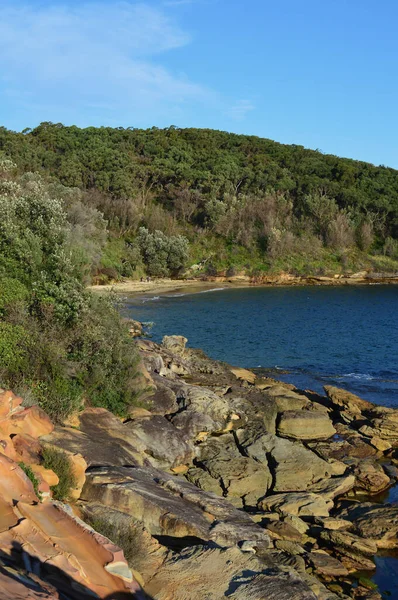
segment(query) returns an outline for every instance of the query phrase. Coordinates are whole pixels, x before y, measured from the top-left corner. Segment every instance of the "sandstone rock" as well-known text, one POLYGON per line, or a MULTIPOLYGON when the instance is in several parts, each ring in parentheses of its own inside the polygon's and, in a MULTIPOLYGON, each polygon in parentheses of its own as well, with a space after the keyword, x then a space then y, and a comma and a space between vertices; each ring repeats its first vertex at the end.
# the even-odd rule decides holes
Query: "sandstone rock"
POLYGON ((183 433, 175 427, 166 419, 162 416, 155 415, 149 418, 142 419, 125 423, 124 427, 128 432, 132 434, 132 440, 136 448, 145 455, 153 466, 163 469, 170 469, 183 464, 183 465, 191 463, 195 453, 192 445, 183 433))
POLYGON ((349 571, 340 561, 321 550, 314 550, 306 555, 307 560, 315 570, 316 573, 322 576, 333 577, 345 577, 349 575, 349 571))
POLYGON ((250 384, 254 384, 256 379, 256 375, 252 372, 246 369, 240 368, 231 368, 231 373, 239 380, 250 383, 250 384))
POLYGON ((365 503, 358 506, 348 509, 343 513, 345 518, 351 521, 354 527, 354 531, 360 536, 375 543, 378 548, 394 548, 398 547, 398 506, 392 505, 382 505, 369 503, 365 503))
POLYGON ((163 347, 171 352, 180 356, 184 356, 185 351, 185 347, 188 341, 188 339, 182 336, 174 335, 164 336, 162 342, 163 347))
POLYGON ((309 489, 311 492, 322 495, 326 500, 332 500, 338 496, 345 494, 353 488, 356 480, 354 475, 346 475, 348 476, 337 477, 330 479, 326 480, 322 480, 317 483, 312 485, 309 489))
POLYGON ((330 500, 326 500, 321 496, 316 494, 315 493, 287 493, 268 496, 259 503, 259 507, 265 511, 269 510, 277 512, 284 515, 307 516, 329 516, 329 512, 333 507, 333 502, 330 500))
POLYGON ((271 539, 275 539, 291 541, 301 543, 305 543, 306 537, 297 529, 293 525, 288 522, 284 521, 274 521, 267 524, 266 528, 270 535, 271 539))
POLYGON ((152 414, 156 414, 164 416, 167 415, 171 415, 177 413, 179 409, 175 392, 167 385, 168 381, 165 378, 154 374, 153 379, 157 389, 153 389, 147 401, 150 406, 150 411, 152 414))
POLYGON ((278 435, 294 439, 301 440, 327 439, 334 435, 336 431, 331 422, 328 416, 320 412, 299 410, 289 410, 281 413, 277 429, 278 435))
POLYGON ((14 412, 8 419, 0 420, 0 431, 7 435, 21 434, 28 435, 35 439, 48 434, 53 430, 54 426, 48 416, 37 406, 33 406, 14 412))
POLYGON ((88 474, 81 498, 85 503, 114 507, 140 522, 153 535, 164 535, 174 538, 192 536, 207 541, 212 540, 222 546, 232 546, 243 540, 257 540, 259 544, 269 545, 267 533, 254 523, 248 515, 237 510, 224 499, 203 491, 183 479, 177 478, 152 468, 113 467, 91 469, 88 474))
POLYGON ((268 455, 273 460, 270 466, 274 479, 273 491, 278 492, 304 491, 313 484, 329 476, 332 472, 330 465, 300 443, 276 437, 270 434, 263 433, 260 428, 260 431, 245 430, 237 432, 237 437, 242 448, 247 455, 264 464, 268 464, 268 455))
POLYGON ((349 411, 354 414, 360 414, 364 411, 369 411, 374 408, 374 404, 364 400, 357 396, 345 390, 332 386, 324 386, 325 392, 332 403, 338 408, 349 411))
MULTIPOLYGON (((347 530, 352 528, 352 523, 348 520, 340 518, 327 517, 325 518, 320 518, 319 521, 322 527, 326 529, 334 531, 347 530)), ((317 521, 318 523, 318 518, 317 521)))
POLYGON ((316 600, 316 596, 311 591, 306 583, 292 569, 267 566, 254 555, 235 548, 224 550, 213 548, 197 548, 184 549, 178 556, 171 554, 165 562, 163 566, 147 585, 146 590, 154 600, 195 600, 202 598, 208 600, 218 600, 229 597, 233 600, 309 600, 316 600))
POLYGON ((66 427, 56 427, 51 434, 41 438, 42 442, 55 446, 74 454, 80 454, 85 460, 88 466, 101 465, 110 465, 143 464, 145 458, 136 447, 138 439, 132 435, 119 419, 104 409, 100 408, 91 408, 85 410, 80 416, 80 430, 66 427))
POLYGON ((173 386, 173 390, 176 394, 180 412, 171 419, 174 426, 178 429, 182 430, 190 439, 194 439, 200 432, 215 433, 220 433, 226 430, 233 411, 227 399, 219 396, 210 390, 196 386, 179 383, 173 386))
MULTIPOLYGON (((260 463, 252 458, 241 456, 231 433, 209 439, 207 443, 202 445, 197 462, 213 479, 216 484, 210 487, 207 479, 198 475, 195 470, 196 480, 202 482, 201 488, 220 493, 226 497, 237 506, 256 506, 259 499, 265 496, 272 483, 272 477, 267 465, 260 463)), ((192 477, 188 479, 192 482, 192 477)))
POLYGON ((370 444, 376 448, 378 450, 383 453, 387 451, 392 448, 392 447, 391 443, 376 436, 373 436, 370 440, 370 444))
POLYGON ((365 539, 347 531, 321 531, 321 537, 323 540, 332 544, 334 548, 341 550, 345 549, 353 552, 367 556, 372 556, 376 554, 377 550, 377 545, 374 541, 365 539))
POLYGON ((359 461, 357 465, 354 468, 354 472, 356 479, 356 488, 370 493, 371 494, 376 494, 388 488, 391 484, 390 478, 384 471, 381 465, 374 461, 368 459, 368 460, 359 461))
POLYGON ((277 406, 278 412, 293 410, 299 410, 312 406, 307 397, 292 390, 279 383, 278 384, 268 387, 265 391, 266 396, 273 399, 277 406))

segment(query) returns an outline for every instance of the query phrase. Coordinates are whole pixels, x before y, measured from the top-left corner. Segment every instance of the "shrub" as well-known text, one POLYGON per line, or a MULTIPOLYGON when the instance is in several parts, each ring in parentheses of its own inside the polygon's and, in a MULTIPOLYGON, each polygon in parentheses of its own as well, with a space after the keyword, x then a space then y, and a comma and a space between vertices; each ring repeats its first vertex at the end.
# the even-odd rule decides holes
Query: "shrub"
POLYGON ((0 319, 9 307, 15 308, 15 304, 23 304, 27 299, 29 295, 28 289, 19 280, 8 277, 0 277, 0 319))
POLYGON ((126 559, 130 566, 133 566, 141 554, 141 541, 138 533, 132 525, 125 527, 120 524, 114 523, 102 518, 86 519, 89 523, 97 532, 111 540, 123 550, 126 559))
POLYGON ((40 497, 39 489, 38 491, 39 482, 32 469, 29 465, 27 465, 23 462, 19 462, 18 464, 19 466, 24 472, 30 480, 32 483, 34 490, 35 494, 40 497))
POLYGON ((12 380, 22 370, 26 363, 28 349, 30 340, 26 331, 22 326, 0 321, 0 372, 4 381, 12 380))
POLYGON ((42 452, 43 464, 45 468, 53 470, 57 475, 59 479, 59 483, 55 486, 51 487, 54 499, 62 501, 69 499, 71 490, 76 486, 76 480, 73 473, 71 461, 67 455, 62 451, 52 447, 45 447, 42 452))
POLYGON ((153 276, 164 276, 176 274, 184 267, 188 257, 188 250, 189 244, 187 239, 183 236, 173 236, 167 237, 163 232, 157 231, 150 233, 146 228, 142 227, 139 229, 138 244, 148 273, 153 276))

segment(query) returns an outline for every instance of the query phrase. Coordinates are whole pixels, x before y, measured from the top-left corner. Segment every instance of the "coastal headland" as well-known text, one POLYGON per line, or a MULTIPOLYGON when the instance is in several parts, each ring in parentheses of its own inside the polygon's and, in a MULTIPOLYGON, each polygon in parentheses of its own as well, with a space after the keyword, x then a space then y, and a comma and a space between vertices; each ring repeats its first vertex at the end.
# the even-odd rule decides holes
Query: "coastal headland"
POLYGON ((210 359, 202 351, 189 348, 183 336, 167 336, 160 345, 142 337, 137 339, 140 357, 136 382, 139 398, 123 420, 103 408, 87 405, 64 424, 53 424, 41 409, 25 406, 21 399, 8 390, 0 393, 0 428, 4 451, 0 456, 1 543, 3 548, 1 580, 5 598, 23 598, 28 586, 32 597, 80 599, 93 594, 100 598, 118 598, 192 600, 199 598, 245 600, 379 600, 383 598, 369 579, 375 570, 374 555, 398 549, 398 507, 381 501, 398 480, 398 410, 379 407, 337 387, 326 386, 324 396, 210 359), (52 497, 60 476, 43 464, 42 457, 49 448, 66 455, 75 474, 67 505, 52 497))

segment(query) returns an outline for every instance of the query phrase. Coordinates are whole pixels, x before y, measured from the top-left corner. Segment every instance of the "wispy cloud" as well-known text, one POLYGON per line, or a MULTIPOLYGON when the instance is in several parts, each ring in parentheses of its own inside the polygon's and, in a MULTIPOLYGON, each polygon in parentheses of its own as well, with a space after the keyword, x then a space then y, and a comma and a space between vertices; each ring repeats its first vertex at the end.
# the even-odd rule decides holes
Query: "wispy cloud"
POLYGON ((94 111, 110 111, 112 120, 117 120, 118 115, 131 115, 132 124, 138 111, 166 112, 187 102, 205 102, 211 95, 210 91, 182 74, 175 74, 163 64, 162 55, 168 51, 181 48, 190 42, 190 37, 163 10, 147 5, 128 2, 87 1, 77 5, 43 5, 40 9, 12 0, 0 3, 0 90, 23 108, 28 106, 36 110, 49 111, 47 119, 66 119, 64 115, 94 111))
POLYGON ((164 0, 163 4, 166 6, 181 6, 188 5, 192 4, 198 0, 164 0))
POLYGON ((248 100, 243 99, 238 101, 227 110, 227 113, 229 117, 237 121, 243 120, 247 115, 251 111, 255 110, 255 106, 248 100))

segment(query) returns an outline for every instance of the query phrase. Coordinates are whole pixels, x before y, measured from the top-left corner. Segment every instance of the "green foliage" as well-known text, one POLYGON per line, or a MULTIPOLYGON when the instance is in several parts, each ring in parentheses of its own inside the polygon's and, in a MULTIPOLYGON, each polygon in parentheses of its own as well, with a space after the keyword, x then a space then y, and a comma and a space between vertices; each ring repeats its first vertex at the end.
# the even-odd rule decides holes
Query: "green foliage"
MULTIPOLYGON (((91 274, 100 282, 143 274, 143 264, 148 274, 155 276, 177 275, 187 262, 212 262, 215 268, 225 268, 228 263, 243 265, 232 256, 233 252, 248 253, 248 269, 268 269, 295 256, 311 255, 309 245, 326 247, 330 264, 335 253, 382 253, 394 259, 396 252, 390 240, 398 239, 398 170, 325 154, 296 145, 282 145, 267 139, 204 129, 152 128, 147 130, 100 127, 83 129, 46 122, 28 133, 20 134, 0 129, 1 168, 6 175, 16 172, 37 171, 53 178, 50 196, 62 204, 67 222, 72 226, 62 247, 78 272, 77 278, 86 281, 91 274), (111 232, 105 240, 105 219, 111 232), (212 252, 215 245, 220 249, 216 257, 212 252), (79 186, 73 192, 63 186, 79 186), (142 226, 147 234, 138 233, 142 226)), ((54 301, 63 319, 73 319, 78 308, 64 282, 60 281, 60 299, 54 301), (73 306, 64 304, 69 297, 73 306)), ((38 176, 26 175, 29 184, 2 179, 0 189, 10 194, 33 194, 38 176)), ((32 269, 42 260, 42 246, 28 243, 20 234, 20 252, 27 266, 32 269), (29 247, 32 256, 25 256, 29 247)), ((39 281, 40 294, 51 303, 58 290, 39 281)), ((8 274, 16 268, 15 256, 6 256, 3 269, 8 274)), ((28 237, 35 237, 36 231, 28 231, 28 237)))
MULTIPOLYGON (((112 302, 95 296, 86 291, 84 285, 89 270, 99 262, 107 234, 104 219, 93 206, 85 212, 79 190, 68 189, 59 184, 47 183, 37 175, 27 174, 17 177, 12 175, 14 167, 9 167, 0 179, 0 385, 9 386, 38 403, 54 420, 61 421, 71 413, 81 408, 84 403, 102 406, 124 415, 128 406, 135 402, 137 394, 135 379, 138 354, 135 345, 112 302)), ((8 163, 4 159, 0 166, 8 163)))
POLYGON ((43 465, 46 469, 50 469, 55 472, 59 479, 59 483, 56 485, 51 487, 54 499, 61 501, 66 501, 69 499, 71 491, 76 485, 76 480, 73 471, 71 462, 66 453, 53 447, 47 446, 42 451, 43 465))
POLYGON ((27 332, 22 326, 0 321, 0 372, 9 371, 16 373, 20 373, 26 364, 27 354, 30 340, 27 332))
POLYGON ((28 289, 17 279, 6 277, 0 277, 0 319, 9 310, 15 308, 16 305, 22 306, 27 301, 29 294, 28 289))
POLYGON ((182 236, 166 236, 162 231, 157 231, 150 233, 145 227, 139 228, 138 242, 148 274, 155 276, 161 276, 176 275, 184 266, 188 258, 188 240, 182 236))
POLYGON ((27 465, 23 462, 19 462, 18 464, 19 466, 24 472, 30 480, 32 483, 34 490, 35 494, 40 498, 40 494, 38 489, 39 485, 39 481, 35 475, 33 470, 32 470, 31 466, 27 465))

